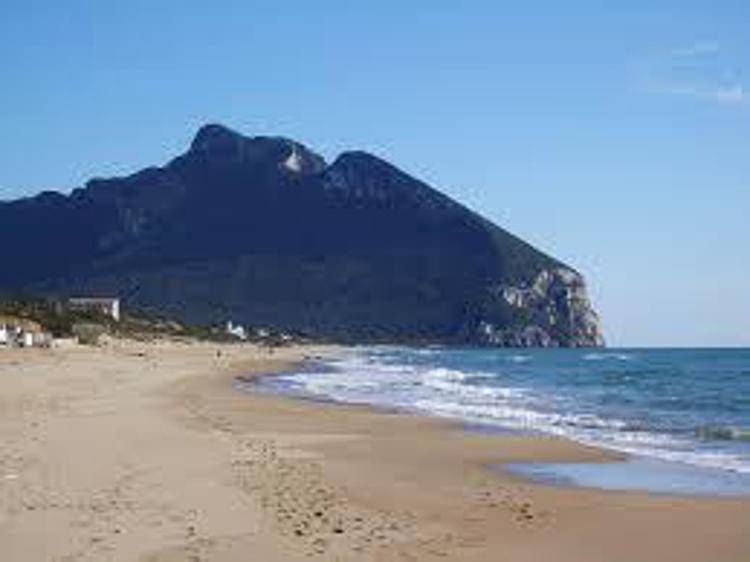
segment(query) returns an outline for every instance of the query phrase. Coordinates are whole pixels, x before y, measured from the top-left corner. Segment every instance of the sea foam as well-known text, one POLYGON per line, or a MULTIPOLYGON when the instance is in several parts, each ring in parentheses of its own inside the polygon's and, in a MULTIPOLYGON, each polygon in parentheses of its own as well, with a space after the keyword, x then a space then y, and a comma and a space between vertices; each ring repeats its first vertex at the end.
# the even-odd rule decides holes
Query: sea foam
POLYGON ((455 350, 439 348, 417 350, 387 347, 359 349, 336 357, 317 372, 289 373, 266 379, 280 391, 418 412, 502 428, 560 435, 583 443, 656 459, 748 474, 750 469, 750 414, 743 409, 742 396, 747 396, 747 377, 736 375, 750 366, 750 354, 731 357, 647 350, 591 352, 575 350, 543 350, 520 353, 501 350, 455 350), (722 371, 722 360, 735 371, 722 371), (723 388, 738 383, 739 388, 723 388))

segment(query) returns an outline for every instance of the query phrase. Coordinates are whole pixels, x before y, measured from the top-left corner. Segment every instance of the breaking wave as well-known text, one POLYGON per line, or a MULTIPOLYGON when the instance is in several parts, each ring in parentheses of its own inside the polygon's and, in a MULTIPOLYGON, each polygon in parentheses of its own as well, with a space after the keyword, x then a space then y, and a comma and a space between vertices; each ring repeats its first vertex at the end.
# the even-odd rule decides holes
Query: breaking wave
MULTIPOLYGON (((745 389, 726 390, 720 385, 748 384, 747 377, 721 379, 730 375, 704 373, 704 366, 692 356, 670 355, 643 350, 636 352, 588 352, 565 350, 522 353, 503 351, 435 349, 365 348, 338 357, 317 372, 289 373, 265 379, 279 391, 329 399, 406 410, 509 429, 553 434, 627 453, 698 466, 750 474, 750 413, 737 401, 748 395, 745 389), (705 404, 708 395, 717 410, 702 411, 693 404, 705 404), (741 412, 728 419, 728 412, 741 412)), ((740 363, 740 371, 750 365, 750 355, 740 363)), ((706 361, 707 368, 716 368, 716 360, 706 361)))

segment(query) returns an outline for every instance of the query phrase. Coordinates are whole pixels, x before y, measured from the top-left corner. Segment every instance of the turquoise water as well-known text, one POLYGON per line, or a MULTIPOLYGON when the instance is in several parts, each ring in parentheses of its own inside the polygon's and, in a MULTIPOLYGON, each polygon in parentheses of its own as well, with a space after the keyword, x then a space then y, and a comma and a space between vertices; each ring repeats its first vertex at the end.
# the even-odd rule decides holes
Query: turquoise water
POLYGON ((750 492, 750 349, 623 349, 589 350, 567 349, 533 350, 377 347, 356 349, 329 362, 313 365, 305 371, 266 379, 265 384, 279 392, 414 411, 457 419, 491 428, 548 433, 634 455, 627 470, 617 465, 534 465, 513 467, 543 479, 611 488, 639 488, 670 492, 731 493, 750 492))

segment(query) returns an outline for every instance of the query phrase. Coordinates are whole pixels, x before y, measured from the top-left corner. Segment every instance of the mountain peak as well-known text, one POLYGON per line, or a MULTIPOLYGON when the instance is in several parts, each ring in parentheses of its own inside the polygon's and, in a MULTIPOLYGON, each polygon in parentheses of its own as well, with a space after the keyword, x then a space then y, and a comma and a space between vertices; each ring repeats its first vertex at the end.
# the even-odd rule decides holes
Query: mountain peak
POLYGON ((219 151, 230 146, 235 146, 245 138, 239 133, 223 125, 215 123, 211 123, 201 127, 196 134, 191 144, 191 151, 212 152, 219 148, 219 151))
POLYGON ((214 123, 202 126, 196 134, 191 144, 190 153, 200 155, 213 161, 230 161, 240 164, 264 162, 278 167, 293 175, 308 175, 321 173, 327 166, 323 158, 300 143, 283 137, 267 137, 263 136, 247 137, 223 125, 214 123))
POLYGON ((294 141, 287 141, 289 153, 281 165, 285 169, 290 173, 300 175, 310 175, 322 173, 326 168, 326 163, 324 158, 309 149, 303 145, 294 141))

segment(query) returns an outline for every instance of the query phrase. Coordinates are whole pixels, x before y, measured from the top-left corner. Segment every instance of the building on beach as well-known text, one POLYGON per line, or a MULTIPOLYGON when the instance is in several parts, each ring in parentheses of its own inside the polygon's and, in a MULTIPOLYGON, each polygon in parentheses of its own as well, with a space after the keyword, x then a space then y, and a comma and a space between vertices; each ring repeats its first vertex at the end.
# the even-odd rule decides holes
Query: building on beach
POLYGON ((116 298, 102 298, 78 297, 68 299, 68 307, 72 310, 87 311, 99 313, 112 318, 116 321, 120 321, 120 299, 116 298))
POLYGON ((235 325, 231 320, 227 322, 226 329, 227 334, 229 334, 243 341, 247 340, 247 333, 245 329, 242 325, 235 325))
POLYGON ((36 347, 50 347, 52 343, 52 337, 50 333, 45 332, 40 324, 29 320, 17 318, 4 318, 0 317, 0 347, 23 347, 27 348, 36 347))

